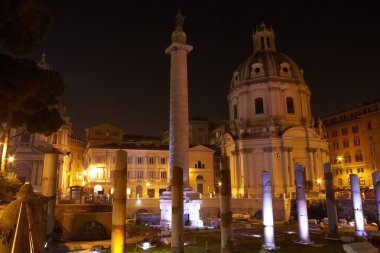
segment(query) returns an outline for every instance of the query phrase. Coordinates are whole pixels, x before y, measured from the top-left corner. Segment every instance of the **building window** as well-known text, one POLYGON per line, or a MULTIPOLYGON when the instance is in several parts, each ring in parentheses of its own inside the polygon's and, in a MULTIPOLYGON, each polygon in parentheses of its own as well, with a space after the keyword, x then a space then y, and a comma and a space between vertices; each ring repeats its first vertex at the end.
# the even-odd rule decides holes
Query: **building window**
POLYGON ((336 172, 337 175, 342 174, 342 169, 337 169, 336 172))
POLYGON ((337 130, 336 129, 332 131, 332 137, 337 137, 337 130))
POLYGON ((287 97, 286 99, 287 113, 292 114, 294 114, 295 113, 294 102, 293 98, 291 97, 287 97))
POLYGON ((349 147, 349 143, 348 139, 344 139, 343 142, 343 147, 345 148, 349 147))
POLYGON ((154 179, 155 177, 155 172, 153 171, 148 171, 148 179, 154 179))
POLYGON ((137 157, 137 164, 142 164, 143 162, 143 158, 141 157, 137 157))
POLYGON ((333 149, 339 149, 339 144, 336 140, 334 143, 333 141, 333 149))
POLYGON ((161 171, 160 176, 161 179, 167 179, 167 172, 165 171, 161 171))
POLYGON ((196 162, 194 167, 197 168, 205 168, 205 164, 200 161, 197 162, 197 164, 196 162))
POLYGON ((166 164, 166 158, 160 158, 160 163, 162 164, 166 164))
POLYGON ((372 128, 371 122, 370 120, 367 124, 368 130, 371 130, 372 128))
POLYGON ((362 162, 363 160, 363 159, 362 155, 361 150, 357 150, 355 153, 355 161, 358 162, 362 162))
POLYGON ((136 178, 139 179, 143 179, 144 177, 144 171, 136 171, 136 178))
POLYGON ((347 128, 344 128, 340 131, 342 131, 342 135, 347 135, 347 128))
POLYGON ((235 121, 238 117, 238 114, 237 105, 236 103, 233 107, 233 114, 235 121))
POLYGON ((149 161, 148 159, 149 164, 154 164, 155 162, 155 158, 151 157, 149 157, 149 161))
POLYGON ((348 174, 352 174, 352 169, 346 169, 346 173, 348 174))
POLYGON ((130 164, 134 163, 133 162, 133 157, 128 157, 127 159, 127 163, 130 164))
POLYGON ((376 156, 375 155, 375 147, 374 146, 370 146, 371 154, 372 157, 376 156))
POLYGON ((349 152, 346 152, 344 156, 344 162, 347 163, 351 163, 351 157, 349 152))
POLYGON ((354 133, 358 133, 358 126, 356 125, 354 126, 352 126, 352 132, 354 133))
POLYGON ((255 101, 255 114, 263 114, 264 112, 263 98, 259 97, 261 98, 256 98, 255 101))
POLYGON ((369 136, 369 139, 370 141, 374 141, 374 136, 369 136))
POLYGON ((364 169, 362 168, 357 168, 357 173, 364 173, 364 169))
POLYGON ((360 146, 360 138, 358 137, 354 137, 354 146, 360 146))
POLYGON ((359 184, 362 186, 366 185, 365 184, 365 179, 362 177, 360 177, 359 180, 359 184))

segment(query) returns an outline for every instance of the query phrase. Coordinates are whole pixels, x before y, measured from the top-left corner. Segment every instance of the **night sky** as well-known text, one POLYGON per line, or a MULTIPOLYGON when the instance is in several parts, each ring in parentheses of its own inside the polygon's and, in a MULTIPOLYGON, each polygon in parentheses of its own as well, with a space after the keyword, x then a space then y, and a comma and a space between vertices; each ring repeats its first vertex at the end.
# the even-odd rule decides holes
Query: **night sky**
POLYGON ((109 123, 124 129, 127 133, 158 136, 161 130, 168 128, 169 112, 169 87, 170 57, 163 52, 170 45, 170 35, 174 28, 174 18, 179 7, 186 18, 184 26, 189 42, 194 48, 188 57, 189 89, 189 117, 207 117, 228 118, 227 94, 233 72, 253 51, 251 31, 262 22, 273 27, 276 34, 277 50, 290 56, 304 71, 305 79, 312 92, 312 112, 315 117, 322 116, 354 106, 364 101, 380 98, 380 15, 374 1, 330 3, 318 1, 231 1, 227 4, 222 4, 218 1, 187 1, 183 2, 165 1, 106 1, 42 0, 38 2, 50 12, 54 19, 54 24, 39 50, 31 56, 37 61, 45 49, 49 65, 61 73, 68 87, 62 99, 73 124, 74 136, 84 138, 84 128, 103 123, 109 123))

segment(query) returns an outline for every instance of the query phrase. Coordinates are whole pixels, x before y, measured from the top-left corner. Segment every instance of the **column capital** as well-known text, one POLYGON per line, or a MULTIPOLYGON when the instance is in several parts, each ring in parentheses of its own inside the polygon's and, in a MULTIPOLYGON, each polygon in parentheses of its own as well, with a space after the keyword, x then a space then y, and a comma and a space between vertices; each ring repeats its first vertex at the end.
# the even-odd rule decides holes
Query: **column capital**
POLYGON ((165 51, 166 54, 172 54, 173 51, 177 51, 181 50, 186 51, 187 54, 194 48, 190 45, 189 45, 182 43, 176 42, 172 42, 171 44, 165 51))

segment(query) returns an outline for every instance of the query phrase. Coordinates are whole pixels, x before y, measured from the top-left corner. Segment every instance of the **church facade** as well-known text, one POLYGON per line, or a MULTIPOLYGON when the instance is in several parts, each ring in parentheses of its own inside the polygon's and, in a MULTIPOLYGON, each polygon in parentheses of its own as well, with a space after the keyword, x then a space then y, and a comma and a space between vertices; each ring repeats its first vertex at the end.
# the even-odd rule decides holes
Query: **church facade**
POLYGON ((278 196, 282 194, 287 194, 295 191, 294 165, 298 163, 303 166, 306 187, 310 190, 320 190, 323 186, 323 163, 329 162, 328 146, 323 125, 320 119, 314 121, 310 106, 311 92, 303 77, 303 70, 288 56, 277 51, 275 38, 275 34, 271 27, 261 24, 253 34, 253 54, 246 59, 236 70, 233 74, 228 95, 230 126, 230 131, 222 136, 220 140, 220 145, 223 155, 229 156, 231 175, 232 197, 253 197, 261 195, 261 174, 263 170, 269 171, 272 181, 273 193, 278 196))

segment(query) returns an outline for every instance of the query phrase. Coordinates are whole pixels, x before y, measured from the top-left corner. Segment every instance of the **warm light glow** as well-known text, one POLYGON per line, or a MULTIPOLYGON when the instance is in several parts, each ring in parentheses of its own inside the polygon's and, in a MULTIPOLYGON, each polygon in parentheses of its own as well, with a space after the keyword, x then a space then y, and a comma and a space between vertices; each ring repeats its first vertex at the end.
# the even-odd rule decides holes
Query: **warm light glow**
POLYGON ((141 201, 139 197, 137 200, 137 205, 140 205, 141 203, 141 201))
POLYGON ((221 186, 222 184, 221 180, 220 182, 219 180, 218 185, 221 186))
POLYGON ((341 156, 337 156, 337 160, 340 162, 344 161, 343 160, 343 157, 341 156))
POLYGON ((322 181, 319 177, 317 180, 318 185, 319 183, 320 185, 322 181))
POLYGON ((9 162, 13 162, 14 160, 14 156, 11 156, 8 158, 9 162))
POLYGON ((97 177, 97 173, 98 169, 97 167, 91 167, 90 172, 90 177, 92 178, 96 178, 97 177))
POLYGON ((126 194, 129 195, 131 195, 131 188, 127 188, 126 190, 126 194))
POLYGON ((148 188, 150 187, 150 183, 148 181, 146 184, 147 189, 148 188))
POLYGON ((114 188, 111 188, 110 193, 111 194, 115 193, 114 192, 114 188))

